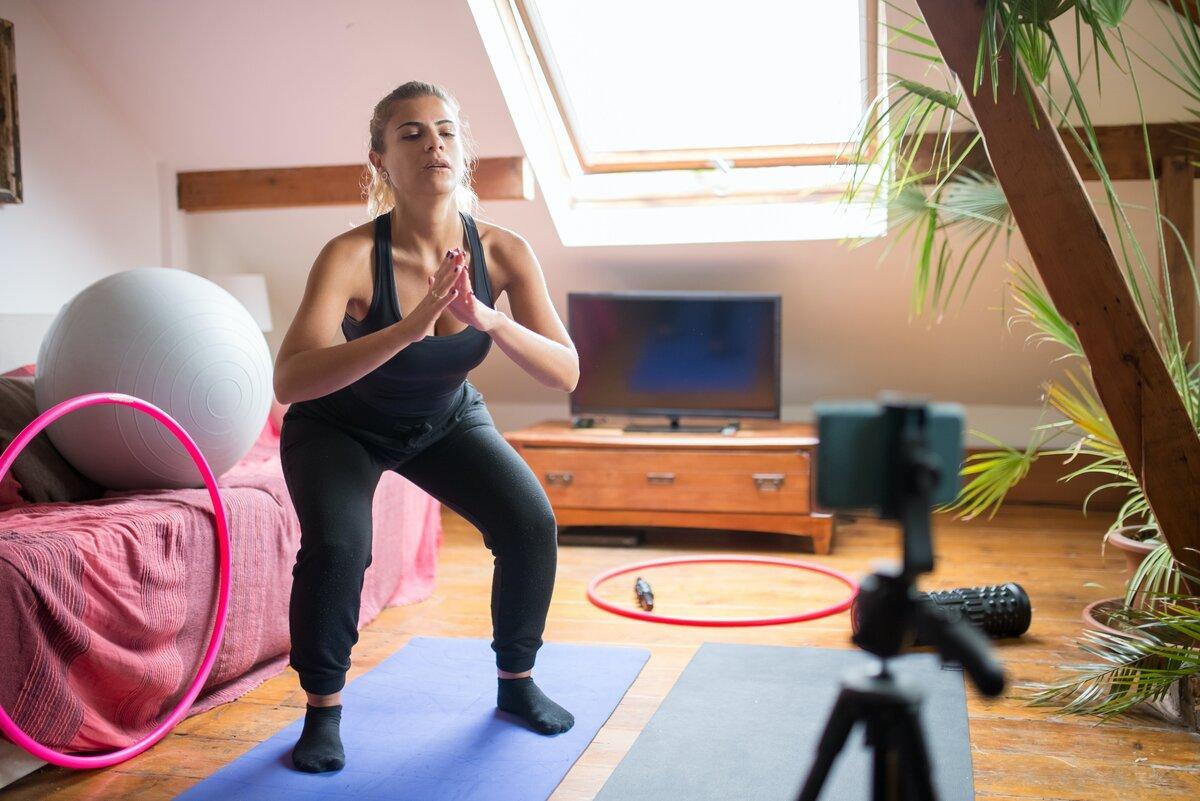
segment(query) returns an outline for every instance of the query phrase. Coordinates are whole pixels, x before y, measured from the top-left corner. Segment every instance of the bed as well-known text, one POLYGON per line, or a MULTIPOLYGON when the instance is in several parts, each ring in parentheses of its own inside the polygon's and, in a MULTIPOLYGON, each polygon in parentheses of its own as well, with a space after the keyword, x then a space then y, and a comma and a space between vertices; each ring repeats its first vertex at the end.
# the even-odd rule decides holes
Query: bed
MULTIPOLYGON (((49 746, 66 751, 93 752, 125 746, 144 735, 182 698, 206 647, 215 601, 215 544, 209 498, 204 488, 113 493, 86 502, 24 503, 0 509, 0 687, 0 703, 27 733, 49 746)), ((232 700, 284 669, 289 646, 288 607, 292 567, 299 544, 299 526, 280 470, 277 425, 269 422, 250 452, 219 479, 230 523, 233 576, 227 628, 218 658, 191 715, 232 700)), ((436 561, 442 541, 440 503, 405 479, 389 471, 382 478, 374 498, 374 560, 366 575, 359 624, 364 626, 386 606, 417 603, 433 593, 436 561)), ((0 742, 0 788, 17 772, 28 772, 30 761, 13 755, 14 745, 0 742)))

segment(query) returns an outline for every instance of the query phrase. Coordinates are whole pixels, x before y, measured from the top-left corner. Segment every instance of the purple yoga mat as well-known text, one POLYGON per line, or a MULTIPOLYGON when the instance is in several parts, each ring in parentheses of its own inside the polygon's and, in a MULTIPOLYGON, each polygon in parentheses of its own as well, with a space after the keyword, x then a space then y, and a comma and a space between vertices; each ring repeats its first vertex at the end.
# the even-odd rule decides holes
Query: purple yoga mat
POLYGON ((347 757, 347 767, 334 773, 308 774, 294 771, 289 754, 302 729, 302 718, 177 797, 189 801, 233 801, 237 799, 391 801, 532 801, 548 798, 614 710, 650 655, 644 648, 545 643, 539 651, 534 676, 537 685, 575 716, 575 727, 563 734, 547 737, 532 730, 521 719, 495 708, 497 682, 494 658, 488 639, 416 637, 377 667, 351 682, 343 693, 342 737, 347 757))

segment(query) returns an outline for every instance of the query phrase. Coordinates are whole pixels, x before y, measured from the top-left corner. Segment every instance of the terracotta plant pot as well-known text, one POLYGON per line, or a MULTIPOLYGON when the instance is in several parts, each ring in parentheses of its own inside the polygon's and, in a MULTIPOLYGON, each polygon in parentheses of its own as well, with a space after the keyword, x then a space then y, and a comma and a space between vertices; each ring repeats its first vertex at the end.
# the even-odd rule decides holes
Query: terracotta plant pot
POLYGON ((1082 614, 1083 621, 1086 627, 1118 635, 1121 631, 1109 625, 1110 616, 1112 612, 1124 607, 1124 597, 1112 597, 1098 600, 1091 603, 1084 607, 1082 614))
POLYGON ((1127 571, 1131 573, 1135 571, 1144 559, 1160 544, 1157 540, 1149 542, 1133 538, 1122 532, 1135 532, 1139 527, 1130 526, 1119 529, 1106 535, 1106 542, 1111 544, 1123 553, 1127 566, 1127 571))

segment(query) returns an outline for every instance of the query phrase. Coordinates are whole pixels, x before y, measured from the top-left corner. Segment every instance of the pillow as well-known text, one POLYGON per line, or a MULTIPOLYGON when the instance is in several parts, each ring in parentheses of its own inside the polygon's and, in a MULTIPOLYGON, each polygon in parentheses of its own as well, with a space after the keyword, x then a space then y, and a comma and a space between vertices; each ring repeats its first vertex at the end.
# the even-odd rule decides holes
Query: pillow
POLYGON ((15 368, 0 375, 0 377, 30 377, 35 376, 35 364, 27 364, 22 366, 15 368))
MULTIPOLYGON (((23 496, 32 502, 52 502, 88 500, 101 497, 105 489, 79 473, 57 450, 44 431, 27 445, 15 462, 12 472, 22 491, 23 496)), ((33 377, 0 377, 0 450, 6 447, 38 414, 35 401, 33 377)))
MULTIPOLYGON (((4 476, 0 477, 0 508, 23 503, 28 500, 14 474, 14 470, 10 469, 4 476)), ((26 364, 4 373, 0 375, 13 377, 20 376, 35 376, 35 364, 26 364)), ((0 447, 0 452, 7 444, 7 439, 0 447)))
POLYGON ((13 475, 13 471, 11 470, 0 479, 0 508, 24 503, 26 500, 22 493, 22 489, 19 483, 13 475))

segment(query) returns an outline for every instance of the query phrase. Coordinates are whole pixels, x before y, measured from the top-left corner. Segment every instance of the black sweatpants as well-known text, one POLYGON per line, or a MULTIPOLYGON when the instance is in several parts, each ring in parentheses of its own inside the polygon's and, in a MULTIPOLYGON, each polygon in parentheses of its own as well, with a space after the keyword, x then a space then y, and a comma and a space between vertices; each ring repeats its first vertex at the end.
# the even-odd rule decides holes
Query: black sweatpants
POLYGON ((294 404, 286 414, 281 433, 281 456, 286 483, 299 518, 302 536, 294 570, 290 604, 291 662, 305 691, 322 696, 341 691, 358 635, 357 625, 365 571, 372 562, 372 499, 383 470, 395 470, 475 526, 495 558, 491 597, 493 647, 498 668, 514 673, 532 669, 542 638, 556 574, 557 528, 550 502, 531 468, 498 432, 478 390, 466 381, 460 395, 448 410, 423 418, 392 418, 367 408, 347 389, 319 399, 294 404))

